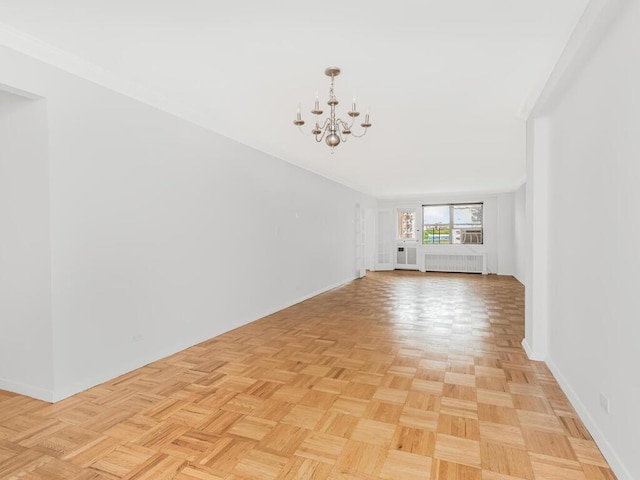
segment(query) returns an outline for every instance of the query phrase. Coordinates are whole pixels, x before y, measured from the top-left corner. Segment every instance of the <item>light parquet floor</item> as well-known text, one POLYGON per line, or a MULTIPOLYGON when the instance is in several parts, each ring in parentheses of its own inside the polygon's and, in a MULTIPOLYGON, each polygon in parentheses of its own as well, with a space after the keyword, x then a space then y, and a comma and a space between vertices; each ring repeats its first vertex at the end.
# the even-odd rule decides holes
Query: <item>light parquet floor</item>
POLYGON ((374 274, 139 369, 53 405, 0 390, 0 478, 87 480, 143 479, 209 480, 266 479, 381 479, 414 480, 612 479, 616 478, 544 363, 528 361, 520 345, 523 335, 523 286, 511 277, 393 272, 374 274))

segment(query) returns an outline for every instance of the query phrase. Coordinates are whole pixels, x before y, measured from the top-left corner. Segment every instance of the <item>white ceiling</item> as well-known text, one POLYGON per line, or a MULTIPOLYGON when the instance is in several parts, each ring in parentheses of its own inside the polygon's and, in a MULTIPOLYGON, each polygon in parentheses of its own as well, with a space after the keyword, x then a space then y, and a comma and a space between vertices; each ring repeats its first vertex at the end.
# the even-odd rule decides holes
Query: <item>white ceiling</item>
POLYGON ((356 0, 313 2, 298 0, 265 1, 155 0, 0 0, 0 22, 71 54, 83 62, 154 93, 158 105, 179 105, 183 115, 231 138, 381 198, 437 193, 504 191, 518 187, 525 175, 524 117, 536 99, 589 0, 399 0, 391 2, 356 0), (335 84, 342 117, 355 95, 360 111, 370 107, 373 126, 366 137, 337 146, 334 156, 326 145, 301 135, 292 123, 299 102, 308 127, 316 91, 325 102, 329 83, 323 69, 333 64, 343 69, 335 84))

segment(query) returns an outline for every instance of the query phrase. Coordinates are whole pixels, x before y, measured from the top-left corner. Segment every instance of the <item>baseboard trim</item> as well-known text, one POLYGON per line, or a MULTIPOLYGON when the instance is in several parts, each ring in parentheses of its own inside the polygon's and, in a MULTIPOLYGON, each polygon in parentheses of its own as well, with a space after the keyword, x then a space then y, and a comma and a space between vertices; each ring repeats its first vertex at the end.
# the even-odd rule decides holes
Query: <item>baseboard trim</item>
POLYGON ((0 389, 41 400, 48 402, 54 402, 54 391, 22 383, 0 378, 0 389))
POLYGON ((529 359, 532 359, 532 350, 527 341, 526 338, 522 340, 521 344, 526 354, 529 359))
POLYGON ((550 358, 545 362, 563 391, 576 411, 579 417, 586 427, 589 432, 613 471, 619 480, 634 480, 630 472, 625 466, 598 426, 586 407, 581 401, 565 377, 557 366, 550 358))
POLYGON ((106 382, 153 362, 157 361, 217 336, 255 321, 279 311, 302 302, 308 299, 342 286, 354 280, 357 277, 351 277, 332 284, 285 303, 276 308, 269 308, 248 319, 239 322, 237 326, 224 331, 213 332, 209 335, 190 339, 160 351, 154 352, 142 359, 130 364, 122 365, 68 386, 56 389, 52 392, 48 392, 48 397, 37 396, 27 392, 20 391, 10 388, 8 390, 51 402, 57 402, 105 382, 106 382))
POLYGON ((361 277, 354 276, 339 281, 311 292, 295 299, 289 302, 286 302, 276 307, 270 307, 260 312, 253 318, 240 323, 236 328, 240 327, 290 307, 303 302, 309 299, 345 285, 361 277))

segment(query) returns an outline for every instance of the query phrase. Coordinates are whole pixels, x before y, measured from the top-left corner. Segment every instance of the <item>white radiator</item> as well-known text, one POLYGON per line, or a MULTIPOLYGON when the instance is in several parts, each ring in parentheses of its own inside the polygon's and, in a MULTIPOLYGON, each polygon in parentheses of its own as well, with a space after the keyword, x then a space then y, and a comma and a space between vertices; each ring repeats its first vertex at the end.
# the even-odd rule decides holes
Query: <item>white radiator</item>
POLYGON ((449 272, 478 273, 486 274, 486 254, 425 254, 425 271, 449 272))

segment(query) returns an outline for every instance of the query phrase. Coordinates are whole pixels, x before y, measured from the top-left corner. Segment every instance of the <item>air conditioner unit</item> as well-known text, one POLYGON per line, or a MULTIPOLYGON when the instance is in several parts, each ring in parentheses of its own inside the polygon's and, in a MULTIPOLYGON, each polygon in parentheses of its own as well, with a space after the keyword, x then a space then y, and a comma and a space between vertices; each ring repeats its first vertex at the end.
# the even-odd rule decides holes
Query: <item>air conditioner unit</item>
POLYGON ((466 229, 461 232, 461 244, 483 244, 483 235, 481 229, 466 229))

